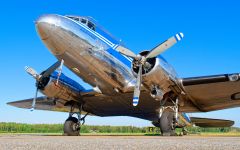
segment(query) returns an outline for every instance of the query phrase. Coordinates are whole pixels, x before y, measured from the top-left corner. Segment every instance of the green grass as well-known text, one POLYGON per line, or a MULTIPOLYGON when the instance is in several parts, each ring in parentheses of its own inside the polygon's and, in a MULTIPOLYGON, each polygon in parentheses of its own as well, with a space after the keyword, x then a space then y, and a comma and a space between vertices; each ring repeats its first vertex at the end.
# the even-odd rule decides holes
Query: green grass
MULTIPOLYGON (((86 135, 86 136, 90 135, 103 136, 152 136, 158 136, 159 134, 159 128, 151 128, 153 132, 149 132, 150 128, 146 127, 142 127, 122 126, 97 126, 85 125, 81 127, 81 135, 86 135)), ((6 123, 0 122, 0 134, 24 134, 45 135, 62 135, 63 133, 63 124, 34 124, 12 123, 6 123)), ((186 129, 188 130, 190 135, 207 136, 240 136, 240 128, 233 127, 229 128, 208 128, 191 127, 186 129)), ((177 130, 178 135, 181 131, 181 129, 177 129, 177 130)))

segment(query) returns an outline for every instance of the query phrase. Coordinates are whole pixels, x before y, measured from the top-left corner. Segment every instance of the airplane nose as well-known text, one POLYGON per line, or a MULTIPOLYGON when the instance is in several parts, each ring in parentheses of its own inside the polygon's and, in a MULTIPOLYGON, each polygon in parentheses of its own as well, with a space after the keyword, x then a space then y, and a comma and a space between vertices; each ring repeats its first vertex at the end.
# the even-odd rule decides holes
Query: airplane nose
POLYGON ((40 22, 36 23, 38 33, 42 40, 46 40, 49 36, 48 32, 49 30, 49 26, 48 25, 44 23, 38 23, 40 22))
POLYGON ((38 33, 42 40, 46 40, 48 37, 49 39, 49 37, 51 33, 54 29, 55 26, 57 25, 58 19, 56 16, 52 15, 44 15, 40 17, 36 22, 36 28, 38 33))
POLYGON ((48 48, 54 55, 60 55, 64 53, 65 51, 61 45, 62 42, 60 36, 61 38, 61 32, 58 31, 60 27, 61 29, 60 21, 61 23, 61 17, 57 15, 48 14, 50 15, 44 15, 39 18, 35 23, 36 29, 40 37, 44 43, 48 48))

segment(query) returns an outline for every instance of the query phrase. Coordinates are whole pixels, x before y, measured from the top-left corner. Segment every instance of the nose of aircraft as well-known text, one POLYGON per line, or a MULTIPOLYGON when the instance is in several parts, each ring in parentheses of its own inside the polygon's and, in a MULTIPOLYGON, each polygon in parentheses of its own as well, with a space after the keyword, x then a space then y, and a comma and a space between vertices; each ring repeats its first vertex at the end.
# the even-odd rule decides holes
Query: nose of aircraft
POLYGON ((58 21, 58 17, 55 15, 44 15, 40 17, 36 22, 36 28, 38 33, 42 40, 46 40, 48 37, 49 39, 49 37, 51 33, 54 29, 55 26, 56 28, 58 21))
POLYGON ((63 42, 61 39, 61 27, 60 22, 62 21, 63 17, 56 15, 48 14, 50 15, 44 15, 39 18, 36 22, 36 29, 40 37, 44 43, 48 48, 54 55, 60 55, 64 53, 65 51, 63 44, 63 42))

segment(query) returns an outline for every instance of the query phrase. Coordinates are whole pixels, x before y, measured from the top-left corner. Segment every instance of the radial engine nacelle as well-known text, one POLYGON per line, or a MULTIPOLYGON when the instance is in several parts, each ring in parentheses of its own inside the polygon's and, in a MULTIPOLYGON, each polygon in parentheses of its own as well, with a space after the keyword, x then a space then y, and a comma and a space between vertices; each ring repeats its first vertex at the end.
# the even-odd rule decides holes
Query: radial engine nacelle
POLYGON ((77 100, 81 97, 81 93, 80 92, 85 90, 82 86, 75 81, 64 75, 63 72, 58 78, 58 74, 55 70, 49 77, 45 77, 45 79, 39 84, 38 85, 39 90, 45 95, 50 98, 62 99, 67 101, 72 100, 77 100))
MULTIPOLYGON (((162 99, 164 94, 170 91, 169 86, 170 88, 171 82, 171 80, 169 75, 165 68, 166 68, 165 64, 168 65, 165 61, 158 57, 153 57, 155 58, 151 58, 147 59, 145 63, 142 68, 142 83, 147 89, 151 91, 151 95, 155 98, 159 100, 161 100, 162 99)), ((139 71, 139 67, 136 62, 140 60, 134 60, 132 64, 132 70, 133 74, 137 77, 139 71)), ((139 55, 145 56, 149 53, 148 51, 144 51, 139 55)))

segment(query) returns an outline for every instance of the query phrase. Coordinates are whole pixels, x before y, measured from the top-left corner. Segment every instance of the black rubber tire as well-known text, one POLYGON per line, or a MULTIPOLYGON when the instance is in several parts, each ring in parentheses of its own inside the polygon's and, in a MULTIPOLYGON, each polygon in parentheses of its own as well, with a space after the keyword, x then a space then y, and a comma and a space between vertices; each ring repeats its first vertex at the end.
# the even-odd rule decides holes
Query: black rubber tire
POLYGON ((71 136, 79 136, 80 134, 80 126, 77 118, 73 117, 69 117, 65 122, 64 125, 64 135, 71 136))
POLYGON ((160 119, 160 128, 162 136, 174 136, 176 135, 174 125, 173 127, 174 119, 174 112, 168 111, 164 111, 160 119))

